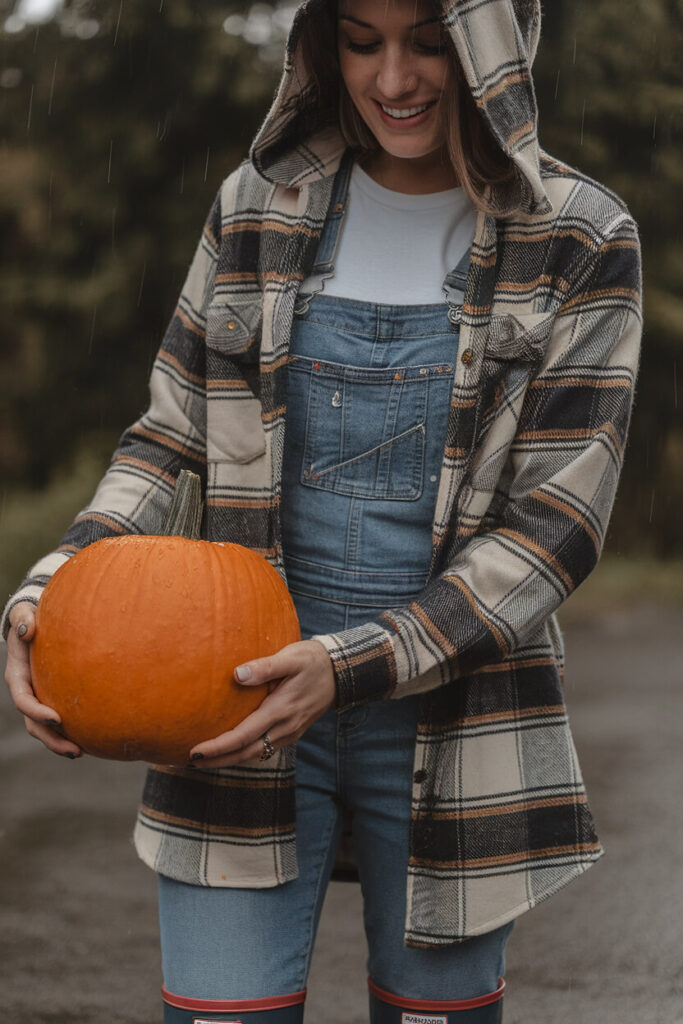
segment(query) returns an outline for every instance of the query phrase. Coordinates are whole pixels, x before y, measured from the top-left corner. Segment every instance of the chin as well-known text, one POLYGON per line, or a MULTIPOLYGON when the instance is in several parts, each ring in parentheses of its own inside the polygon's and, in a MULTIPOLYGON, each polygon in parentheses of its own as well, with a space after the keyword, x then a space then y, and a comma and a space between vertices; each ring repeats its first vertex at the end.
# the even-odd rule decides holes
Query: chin
POLYGON ((399 140, 386 139, 376 134, 377 141, 381 149, 390 156, 397 159, 414 160, 421 160, 429 157, 439 151, 441 147, 439 143, 431 141, 426 143, 420 144, 407 139, 399 140))

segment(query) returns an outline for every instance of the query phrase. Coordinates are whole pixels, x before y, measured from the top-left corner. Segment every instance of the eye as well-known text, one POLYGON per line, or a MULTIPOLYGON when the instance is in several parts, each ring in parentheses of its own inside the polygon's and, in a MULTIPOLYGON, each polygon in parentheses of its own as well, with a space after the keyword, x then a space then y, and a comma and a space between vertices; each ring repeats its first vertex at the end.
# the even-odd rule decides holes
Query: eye
POLYGON ((431 31, 427 32, 416 32, 412 38, 412 44, 414 49, 418 52, 426 55, 435 56, 441 56, 446 50, 446 39, 442 31, 431 31))
POLYGON ((416 40, 414 44, 415 48, 421 53, 430 56, 441 56, 445 50, 445 46, 443 42, 440 42, 436 44, 427 44, 416 40))
POLYGON ((344 45, 350 52, 358 54, 371 54, 377 51, 380 44, 376 42, 370 43, 363 43, 355 42, 347 38, 344 45))

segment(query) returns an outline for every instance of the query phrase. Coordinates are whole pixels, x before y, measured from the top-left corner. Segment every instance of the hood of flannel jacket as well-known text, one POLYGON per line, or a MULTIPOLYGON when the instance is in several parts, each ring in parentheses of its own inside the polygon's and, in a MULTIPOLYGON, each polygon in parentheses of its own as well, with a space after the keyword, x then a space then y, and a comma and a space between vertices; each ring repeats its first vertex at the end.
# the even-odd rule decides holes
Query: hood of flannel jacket
MULTIPOLYGON (((552 209, 541 178, 537 128, 538 114, 531 69, 540 35, 541 0, 441 0, 442 20, 451 38, 466 82, 478 107, 500 147, 515 163, 521 188, 521 209, 527 213, 544 213, 552 209)), ((309 19, 318 19, 333 0, 305 0, 298 7, 287 44, 283 74, 274 102, 252 145, 251 159, 258 172, 269 181, 295 188, 335 172, 345 146, 336 124, 336 111, 321 113, 316 87, 305 68, 301 44, 302 29, 309 19)), ((498 201, 505 204, 505 196, 500 195, 498 201)))

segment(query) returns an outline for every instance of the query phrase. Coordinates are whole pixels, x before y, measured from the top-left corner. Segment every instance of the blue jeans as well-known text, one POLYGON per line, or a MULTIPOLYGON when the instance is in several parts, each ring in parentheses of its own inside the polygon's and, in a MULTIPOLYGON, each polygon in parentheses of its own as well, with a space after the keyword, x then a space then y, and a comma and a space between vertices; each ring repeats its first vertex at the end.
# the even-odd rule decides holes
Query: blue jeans
POLYGON ((456 945, 424 950, 406 947, 403 943, 417 698, 379 702, 342 713, 328 711, 303 736, 297 746, 297 845, 300 876, 294 881, 269 889, 224 889, 191 886, 158 876, 164 986, 170 993, 190 999, 225 1000, 259 1000, 305 990, 317 926, 341 831, 344 806, 352 811, 354 840, 364 901, 364 922, 368 945, 368 973, 377 987, 395 995, 427 1000, 471 999, 494 991, 504 973, 504 951, 512 924, 456 945))

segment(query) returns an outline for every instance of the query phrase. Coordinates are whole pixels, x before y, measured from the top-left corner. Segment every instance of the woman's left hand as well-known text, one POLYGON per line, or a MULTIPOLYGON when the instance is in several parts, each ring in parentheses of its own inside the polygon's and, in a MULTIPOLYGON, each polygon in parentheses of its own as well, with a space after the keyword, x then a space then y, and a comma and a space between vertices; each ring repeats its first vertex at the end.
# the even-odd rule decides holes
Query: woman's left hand
POLYGON ((235 680, 239 685, 252 686, 270 683, 275 685, 260 706, 235 728, 211 740, 200 743, 190 751, 191 766, 206 769, 235 765, 259 760, 265 749, 263 737, 266 733, 275 750, 295 742, 314 721, 334 704, 336 689, 332 664, 326 649, 318 641, 308 640, 291 644, 272 656, 248 662, 235 669, 235 680))

